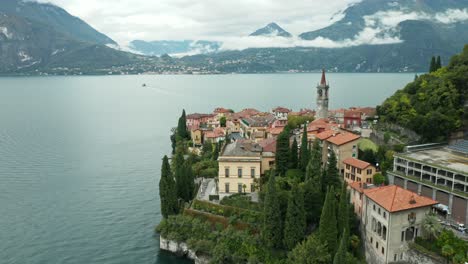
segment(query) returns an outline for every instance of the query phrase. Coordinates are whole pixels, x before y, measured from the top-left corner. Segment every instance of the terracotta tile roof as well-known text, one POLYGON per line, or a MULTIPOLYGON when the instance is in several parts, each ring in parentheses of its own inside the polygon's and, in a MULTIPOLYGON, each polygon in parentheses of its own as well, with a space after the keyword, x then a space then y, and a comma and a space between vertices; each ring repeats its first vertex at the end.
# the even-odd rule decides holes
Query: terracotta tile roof
POLYGON ((364 183, 355 181, 350 183, 349 182, 348 186, 353 189, 357 190, 358 192, 363 193, 363 191, 362 184, 364 183))
POLYGON ((316 135, 316 139, 317 138, 321 140, 325 140, 337 133, 336 131, 332 130, 328 130, 324 131, 316 135))
POLYGON ((213 113, 217 113, 215 114, 222 113, 231 113, 231 110, 225 108, 219 107, 215 109, 213 113))
POLYGON ((246 108, 248 109, 244 109, 241 111, 233 114, 232 117, 235 119, 241 119, 243 118, 252 116, 257 114, 261 112, 257 110, 252 108, 246 108))
POLYGON ((344 132, 342 133, 338 133, 334 136, 329 137, 327 140, 327 141, 331 143, 339 146, 358 139, 360 138, 360 136, 352 133, 348 133, 344 132))
POLYGON ((258 143, 263 149, 264 152, 271 152, 275 153, 276 151, 276 142, 277 142, 276 138, 268 138, 263 140, 258 143))
POLYGON ((284 129, 285 128, 283 125, 282 127, 278 127, 270 128, 267 130, 271 135, 275 135, 275 136, 280 134, 284 129))
POLYGON ((360 169, 364 169, 370 166, 371 164, 367 162, 351 157, 344 160, 343 161, 344 164, 347 164, 360 169))
POLYGON ((196 113, 192 113, 194 114, 190 114, 186 116, 186 119, 196 119, 207 118, 214 117, 214 115, 212 114, 206 114, 196 113))
POLYGON ((390 185, 381 187, 369 189, 365 189, 364 192, 366 196, 390 212, 394 212, 417 208, 422 207, 434 205, 438 203, 438 202, 429 198, 422 196, 410 191, 395 185, 390 185))
POLYGON ((212 131, 209 131, 205 132, 204 137, 207 138, 215 138, 222 137, 226 134, 225 133, 224 129, 220 128, 216 128, 212 131))
POLYGON ((358 111, 348 110, 344 112, 344 117, 347 118, 361 118, 362 112, 358 111))
POLYGON ((287 113, 291 112, 291 110, 283 107, 277 107, 275 108, 271 111, 276 112, 283 113, 287 113))

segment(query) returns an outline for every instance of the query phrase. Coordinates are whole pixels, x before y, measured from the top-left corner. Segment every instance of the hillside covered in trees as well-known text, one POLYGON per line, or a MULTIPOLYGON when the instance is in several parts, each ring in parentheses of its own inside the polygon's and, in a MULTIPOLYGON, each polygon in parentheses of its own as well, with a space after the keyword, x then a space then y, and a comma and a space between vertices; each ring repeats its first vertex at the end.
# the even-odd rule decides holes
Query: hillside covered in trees
POLYGON ((412 130, 421 135, 423 142, 441 142, 446 140, 452 132, 462 129, 466 124, 466 111, 465 107, 468 88, 468 45, 465 45, 462 53, 452 57, 447 67, 433 66, 434 60, 431 62, 430 73, 417 77, 403 89, 398 91, 381 105, 376 108, 383 122, 395 123, 399 125, 412 130))

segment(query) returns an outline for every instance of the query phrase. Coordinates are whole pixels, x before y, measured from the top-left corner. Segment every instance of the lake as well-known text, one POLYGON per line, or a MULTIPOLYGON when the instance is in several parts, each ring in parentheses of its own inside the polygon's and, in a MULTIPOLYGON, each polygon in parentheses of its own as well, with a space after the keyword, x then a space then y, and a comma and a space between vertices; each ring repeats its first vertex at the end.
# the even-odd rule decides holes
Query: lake
MULTIPOLYGON (((161 220, 158 190, 161 158, 170 151, 170 129, 177 124, 177 120, 183 108, 188 112, 209 112, 220 106, 236 110, 251 107, 266 111, 279 105, 297 110, 301 108, 315 108, 315 88, 320 79, 318 74, 225 75, 197 76, 185 75, 151 76, 29 77, 0 77, 0 263, 38 263, 95 263, 102 264, 125 263, 188 263, 158 250, 159 240, 154 234, 154 227, 161 220)), ((375 106, 414 78, 414 74, 331 74, 326 75, 330 85, 330 108, 357 106, 375 106)))

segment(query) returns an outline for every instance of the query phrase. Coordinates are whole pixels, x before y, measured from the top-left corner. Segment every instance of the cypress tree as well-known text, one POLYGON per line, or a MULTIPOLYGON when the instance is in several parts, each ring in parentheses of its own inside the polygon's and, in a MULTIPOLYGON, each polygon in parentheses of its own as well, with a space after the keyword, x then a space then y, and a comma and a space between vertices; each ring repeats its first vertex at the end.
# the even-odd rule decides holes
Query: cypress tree
POLYGON ((177 197, 184 200, 186 191, 185 176, 184 178, 185 173, 184 158, 182 154, 183 153, 177 152, 173 159, 173 163, 172 167, 175 180, 176 184, 176 189, 177 197))
POLYGON ((295 136, 292 145, 290 149, 289 158, 289 164, 288 168, 291 169, 297 169, 298 167, 298 147, 296 138, 295 136))
POLYGON ((429 71, 430 73, 435 71, 436 69, 436 60, 434 56, 432 56, 430 64, 430 68, 429 71))
POLYGON ((275 161, 277 174, 280 175, 284 176, 287 170, 288 170, 289 156, 289 128, 287 127, 278 135, 277 140, 276 150, 275 161))
POLYGON ((184 200, 188 202, 188 201, 192 200, 195 194, 195 189, 194 176, 192 168, 192 164, 190 160, 187 160, 184 165, 184 181, 186 185, 186 188, 184 200))
POLYGON ((216 161, 217 160, 218 160, 220 149, 220 145, 222 145, 218 142, 219 143, 216 143, 212 158, 212 160, 216 161))
POLYGON ((326 196, 320 219, 319 228, 319 238, 322 243, 326 243, 328 248, 328 252, 329 252, 331 256, 334 256, 337 243, 337 238, 338 234, 336 214, 336 208, 335 193, 334 188, 332 185, 328 190, 326 196))
POLYGON ((188 139, 190 138, 188 132, 186 124, 186 114, 184 109, 182 113, 182 114, 178 121, 177 132, 177 136, 183 139, 188 139))
POLYGON ((161 211, 164 218, 166 218, 170 215, 177 214, 178 210, 178 203, 175 183, 167 156, 164 156, 161 169, 161 177, 159 183, 159 187, 161 206, 161 211))
POLYGON ((440 69, 442 67, 441 63, 441 59, 440 56, 437 56, 436 63, 436 70, 440 69))
POLYGON ((262 232, 262 237, 264 241, 269 248, 280 248, 282 245, 282 220, 280 204, 276 188, 275 177, 273 171, 270 175, 267 186, 267 191, 265 195, 264 202, 264 216, 262 232))
POLYGON ((304 198, 302 193, 300 189, 296 183, 292 188, 288 201, 287 211, 286 216, 284 230, 284 245, 290 250, 294 248, 303 238, 305 233, 306 225, 306 220, 304 204, 304 198))
POLYGON ((304 123, 303 128, 303 133, 301 141, 300 156, 300 168, 305 172, 308 165, 310 157, 310 152, 308 146, 307 131, 307 127, 306 123, 304 123))
POLYGON ((323 203, 323 198, 320 184, 317 184, 317 179, 310 179, 305 181, 303 188, 304 188, 303 192, 304 196, 304 205, 307 225, 313 224, 318 222, 320 216, 323 203))
POLYGON ((344 231, 343 229, 343 234, 340 241, 339 246, 334 257, 333 264, 344 264, 348 263, 347 258, 348 237, 348 231, 346 228, 344 231))
POLYGON ((345 230, 343 229, 349 230, 349 204, 346 185, 346 182, 344 182, 341 189, 340 198, 338 206, 337 217, 337 222, 338 230, 345 230))
POLYGON ((328 159, 328 163, 326 172, 325 183, 326 186, 333 186, 337 189, 340 188, 341 182, 340 178, 339 177, 339 172, 337 166, 337 161, 335 153, 332 151, 330 151, 330 156, 328 159))
POLYGON ((319 144, 317 140, 315 140, 313 146, 311 150, 310 157, 308 164, 306 168, 306 177, 305 175, 306 180, 309 179, 315 179, 319 184, 320 182, 321 170, 321 158, 322 158, 319 144))

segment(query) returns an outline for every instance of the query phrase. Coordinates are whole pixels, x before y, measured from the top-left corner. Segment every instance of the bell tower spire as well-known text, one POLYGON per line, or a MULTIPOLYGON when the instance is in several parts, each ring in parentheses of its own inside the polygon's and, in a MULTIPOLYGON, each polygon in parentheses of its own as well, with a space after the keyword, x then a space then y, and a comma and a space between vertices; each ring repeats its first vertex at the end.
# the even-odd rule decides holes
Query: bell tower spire
POLYGON ((329 86, 326 81, 325 70, 326 69, 322 69, 322 74, 320 83, 317 87, 317 98, 316 100, 317 104, 316 119, 324 118, 328 118, 328 106, 329 98, 328 94, 329 86))

